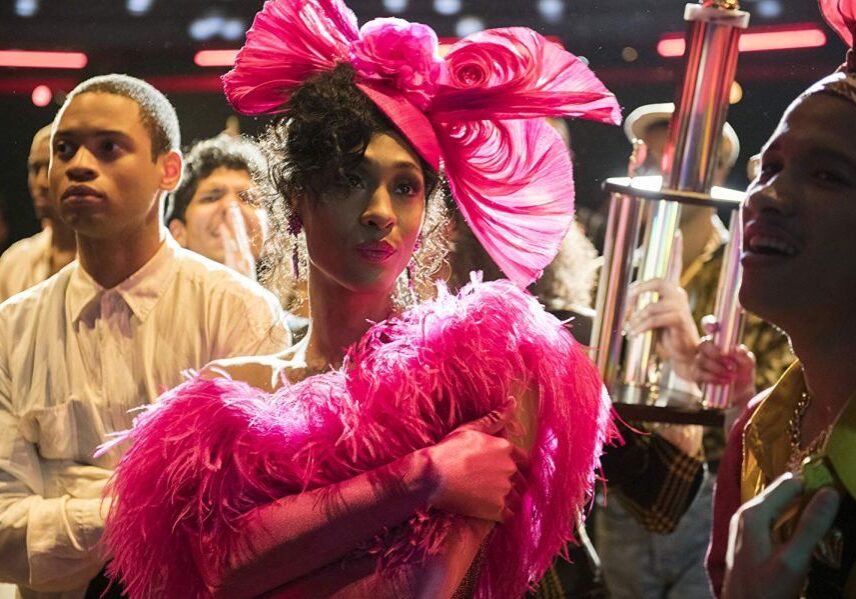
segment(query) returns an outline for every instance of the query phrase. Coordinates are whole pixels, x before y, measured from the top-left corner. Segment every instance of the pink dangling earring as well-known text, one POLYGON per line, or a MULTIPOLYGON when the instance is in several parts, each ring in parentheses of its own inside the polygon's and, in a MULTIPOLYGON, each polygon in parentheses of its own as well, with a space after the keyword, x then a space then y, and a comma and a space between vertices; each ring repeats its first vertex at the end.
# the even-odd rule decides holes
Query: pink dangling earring
POLYGON ((406 268, 407 285, 408 289, 411 294, 415 294, 414 275, 413 277, 412 266, 409 262, 406 268))
POLYGON ((407 279, 407 283, 408 289, 415 303, 416 292, 415 287, 413 270, 416 252, 420 249, 422 240, 422 234, 420 233, 416 240, 410 260, 409 260, 405 270, 407 279))

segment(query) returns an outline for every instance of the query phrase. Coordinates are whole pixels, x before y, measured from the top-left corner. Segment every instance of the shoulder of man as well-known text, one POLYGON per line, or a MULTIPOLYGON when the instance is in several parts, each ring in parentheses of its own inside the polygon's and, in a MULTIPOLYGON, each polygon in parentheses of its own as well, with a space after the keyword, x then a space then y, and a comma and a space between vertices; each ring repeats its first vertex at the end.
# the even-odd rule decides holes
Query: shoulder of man
POLYGON ((4 266, 13 264, 41 248, 44 236, 47 234, 44 230, 32 236, 21 239, 10 245, 0 256, 0 265, 4 266))
POLYGON ((65 316, 65 294, 71 273, 76 262, 72 262, 50 278, 8 298, 0 304, 0 344, 4 347, 1 358, 8 359, 6 352, 12 351, 15 346, 27 347, 26 339, 32 338, 43 325, 53 322, 60 322, 65 316))
POLYGON ((33 286, 10 297, 0 304, 0 318, 7 320, 15 318, 31 318, 35 315, 37 310, 41 311, 54 309, 54 303, 60 306, 64 305, 65 291, 74 267, 75 269, 78 262, 74 261, 47 279, 33 286), (58 302, 51 302, 50 298, 58 298, 58 302))

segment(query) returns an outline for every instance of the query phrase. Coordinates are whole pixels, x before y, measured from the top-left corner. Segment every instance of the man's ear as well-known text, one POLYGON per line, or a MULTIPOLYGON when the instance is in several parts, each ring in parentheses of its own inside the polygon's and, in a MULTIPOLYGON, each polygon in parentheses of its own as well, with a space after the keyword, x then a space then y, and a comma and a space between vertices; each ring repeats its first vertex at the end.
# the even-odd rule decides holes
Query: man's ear
POLYGON ((161 164, 162 173, 160 189, 164 191, 173 191, 178 185, 180 181, 182 172, 182 157, 177 151, 173 150, 161 156, 158 160, 161 164))
POLYGON ((173 237, 181 246, 185 248, 187 247, 186 232, 185 224, 178 218, 174 218, 169 222, 168 227, 173 237))

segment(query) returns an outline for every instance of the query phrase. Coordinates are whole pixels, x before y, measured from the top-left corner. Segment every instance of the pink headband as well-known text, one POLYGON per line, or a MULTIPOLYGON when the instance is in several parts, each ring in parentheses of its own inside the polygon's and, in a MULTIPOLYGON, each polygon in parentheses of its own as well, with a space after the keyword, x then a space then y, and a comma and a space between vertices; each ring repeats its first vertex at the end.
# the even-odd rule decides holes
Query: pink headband
POLYGON ((498 29, 477 33, 455 44, 444 59, 439 57, 437 36, 428 26, 393 18, 374 19, 358 30, 355 15, 339 0, 268 0, 254 21, 232 70, 223 77, 225 96, 238 111, 249 114, 282 112, 291 93, 309 77, 347 61, 357 72, 357 86, 385 113, 423 158, 437 170, 443 169, 461 213, 489 255, 510 279, 522 287, 531 283, 554 257, 572 221, 574 200, 572 169, 567 147, 542 117, 555 116, 582 117, 613 124, 621 123, 620 111, 615 98, 579 59, 527 28, 498 29))

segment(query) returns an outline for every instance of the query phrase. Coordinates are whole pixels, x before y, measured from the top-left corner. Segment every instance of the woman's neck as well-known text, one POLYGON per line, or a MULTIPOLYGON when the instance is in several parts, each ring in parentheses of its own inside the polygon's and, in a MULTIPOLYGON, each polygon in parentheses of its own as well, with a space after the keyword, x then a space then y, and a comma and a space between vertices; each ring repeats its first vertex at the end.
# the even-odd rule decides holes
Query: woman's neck
POLYGON ((389 317, 393 310, 392 289, 387 289, 369 293, 358 293, 347 289, 310 266, 309 290, 310 325, 306 353, 306 362, 308 367, 315 370, 321 370, 331 366, 337 368, 341 366, 345 353, 349 347, 358 341, 373 324, 389 317))

